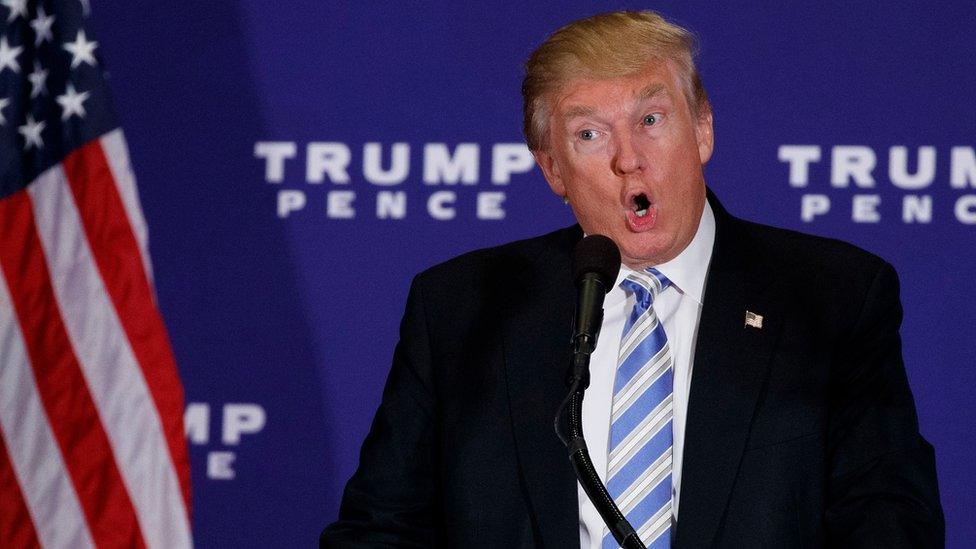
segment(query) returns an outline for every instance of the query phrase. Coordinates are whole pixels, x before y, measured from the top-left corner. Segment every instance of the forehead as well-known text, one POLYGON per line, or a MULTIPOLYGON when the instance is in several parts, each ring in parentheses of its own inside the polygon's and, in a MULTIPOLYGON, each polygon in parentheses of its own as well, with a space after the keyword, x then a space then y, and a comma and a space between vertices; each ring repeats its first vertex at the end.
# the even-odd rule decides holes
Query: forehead
POLYGON ((564 119, 598 113, 604 111, 616 110, 638 105, 652 99, 673 102, 682 102, 677 74, 671 62, 652 62, 639 72, 624 76, 603 78, 595 77, 582 77, 569 80, 554 92, 553 117, 564 119))

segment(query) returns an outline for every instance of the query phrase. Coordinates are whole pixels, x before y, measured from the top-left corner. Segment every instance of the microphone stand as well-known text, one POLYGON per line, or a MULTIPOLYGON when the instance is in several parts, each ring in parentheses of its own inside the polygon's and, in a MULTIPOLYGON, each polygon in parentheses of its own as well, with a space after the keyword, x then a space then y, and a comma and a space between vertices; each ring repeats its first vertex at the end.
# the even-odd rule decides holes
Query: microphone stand
POLYGON ((569 381, 570 390, 557 411, 554 423, 556 433, 569 451, 569 457, 581 486, 598 511, 617 543, 624 549, 647 549, 636 532, 619 509, 599 477, 591 460, 584 438, 582 426, 582 405, 585 391, 590 382, 589 369, 590 356, 596 346, 596 333, 592 337, 586 333, 577 335, 573 343, 572 373, 569 381), (569 406, 568 435, 561 433, 560 420, 567 405, 569 406))

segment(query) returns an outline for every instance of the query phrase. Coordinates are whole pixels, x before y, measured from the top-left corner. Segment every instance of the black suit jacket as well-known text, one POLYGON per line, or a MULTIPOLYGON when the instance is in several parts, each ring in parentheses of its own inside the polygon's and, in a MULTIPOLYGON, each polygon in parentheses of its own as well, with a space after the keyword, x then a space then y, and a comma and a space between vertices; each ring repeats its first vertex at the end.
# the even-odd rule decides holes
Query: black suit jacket
MULTIPOLYGON (((901 316, 896 273, 885 261, 844 243, 735 220, 708 194, 716 219, 716 238, 703 300, 688 408, 679 514, 674 547, 936 547, 945 543, 932 448, 921 438, 902 360, 898 330, 901 316), (744 325, 746 310, 763 316, 762 329, 744 325)), ((346 487, 338 521, 325 529, 320 540, 323 547, 579 547, 577 485, 566 452, 552 430, 552 418, 565 393, 575 292, 570 272, 570 252, 583 233, 574 226, 541 237, 464 255, 418 275, 412 286, 391 371, 377 415, 362 450, 360 466, 346 487)))

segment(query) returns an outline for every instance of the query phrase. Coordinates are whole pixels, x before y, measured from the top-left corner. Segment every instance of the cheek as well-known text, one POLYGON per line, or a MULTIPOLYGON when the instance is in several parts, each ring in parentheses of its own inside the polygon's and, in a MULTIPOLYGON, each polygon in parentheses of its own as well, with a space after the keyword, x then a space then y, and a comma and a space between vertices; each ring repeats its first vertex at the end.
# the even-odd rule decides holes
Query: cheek
POLYGON ((668 151, 664 154, 673 177, 683 180, 687 179, 692 180, 697 180, 701 169, 701 163, 699 153, 698 145, 695 140, 686 138, 680 141, 675 141, 668 147, 668 151))
POLYGON ((566 180, 572 194, 584 196, 592 196, 600 194, 606 186, 605 182, 608 174, 612 175, 606 162, 594 157, 577 158, 575 162, 570 163, 566 172, 568 176, 566 180))

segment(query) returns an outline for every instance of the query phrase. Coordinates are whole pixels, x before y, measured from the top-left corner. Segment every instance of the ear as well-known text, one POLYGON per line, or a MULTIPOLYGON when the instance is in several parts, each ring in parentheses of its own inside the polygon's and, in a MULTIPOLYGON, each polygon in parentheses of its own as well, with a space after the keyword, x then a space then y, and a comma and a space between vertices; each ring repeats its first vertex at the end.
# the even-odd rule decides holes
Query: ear
POLYGON ((709 107, 701 112, 696 123, 696 137, 699 151, 700 161, 702 165, 706 164, 710 158, 713 151, 714 142, 713 123, 713 117, 710 105, 709 107))
POLYGON ((567 196, 565 186, 561 178, 559 167, 555 158, 546 151, 538 150, 540 151, 533 151, 533 155, 536 161, 543 173, 552 191, 557 195, 561 197, 567 196))

